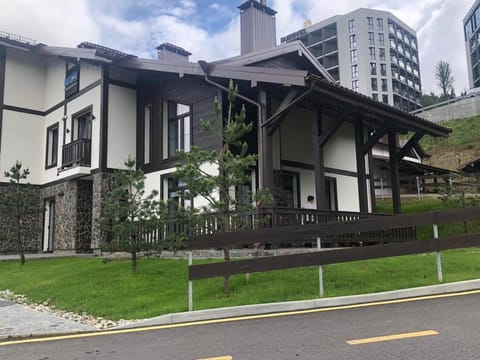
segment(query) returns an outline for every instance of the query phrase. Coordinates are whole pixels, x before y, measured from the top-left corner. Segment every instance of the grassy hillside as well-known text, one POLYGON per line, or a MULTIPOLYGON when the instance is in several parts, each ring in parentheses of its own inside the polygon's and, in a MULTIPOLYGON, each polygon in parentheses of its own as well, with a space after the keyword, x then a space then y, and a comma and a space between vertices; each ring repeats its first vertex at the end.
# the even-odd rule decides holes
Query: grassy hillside
POLYGON ((448 139, 434 138, 427 136, 422 139, 421 144, 427 153, 433 156, 431 159, 425 159, 424 163, 434 166, 441 167, 453 170, 457 170, 459 166, 468 162, 480 156, 480 116, 446 121, 439 124, 452 129, 452 133, 448 139))

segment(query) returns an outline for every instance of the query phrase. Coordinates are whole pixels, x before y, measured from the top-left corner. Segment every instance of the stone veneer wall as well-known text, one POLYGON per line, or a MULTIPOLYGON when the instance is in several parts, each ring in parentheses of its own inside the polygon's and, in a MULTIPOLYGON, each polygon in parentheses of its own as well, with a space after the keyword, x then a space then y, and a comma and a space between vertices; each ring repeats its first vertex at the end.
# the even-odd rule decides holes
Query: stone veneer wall
POLYGON ((77 186, 77 226, 76 243, 75 247, 77 251, 87 252, 91 250, 92 228, 92 195, 93 185, 92 181, 78 181, 77 186))
MULTIPOLYGON (((25 252, 35 252, 40 250, 42 238, 41 233, 41 223, 43 218, 42 214, 37 214, 39 215, 32 216, 24 220, 24 226, 26 222, 25 232, 28 237, 25 244, 25 252)), ((0 216, 0 253, 17 253, 16 243, 10 239, 15 238, 15 219, 4 216, 0 216)), ((7 187, 7 184, 0 184, 0 192, 6 191, 7 187)), ((39 192, 39 188, 35 188, 35 191, 39 192)), ((40 202, 40 195, 39 200, 40 202)))
POLYGON ((110 188, 110 184, 111 174, 105 173, 98 173, 93 176, 92 206, 92 231, 91 248, 94 250, 98 250, 103 239, 101 232, 97 225, 97 221, 100 217, 102 213, 101 202, 110 188))
POLYGON ((77 181, 66 181, 66 182, 42 188, 41 192, 41 196, 44 201, 48 199, 55 199, 55 220, 54 237, 53 250, 75 250, 75 240, 77 228, 77 181))

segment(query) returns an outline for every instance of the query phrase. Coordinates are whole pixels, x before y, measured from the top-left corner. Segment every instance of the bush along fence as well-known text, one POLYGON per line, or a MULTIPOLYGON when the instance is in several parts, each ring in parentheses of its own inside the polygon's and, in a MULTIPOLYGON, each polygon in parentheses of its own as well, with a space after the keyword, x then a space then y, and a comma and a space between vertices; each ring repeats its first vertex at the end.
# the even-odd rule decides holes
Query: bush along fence
POLYGON ((321 266, 331 264, 388 257, 436 252, 438 281, 443 282, 440 251, 451 249, 474 247, 480 246, 480 233, 465 234, 446 237, 440 237, 438 231, 438 224, 469 221, 480 219, 480 207, 474 207, 421 214, 389 216, 361 219, 339 223, 325 223, 285 226, 256 230, 249 230, 225 233, 217 233, 193 236, 189 238, 187 248, 190 252, 189 261, 189 310, 193 309, 193 280, 242 274, 311 266, 319 266, 320 286, 320 295, 323 295, 323 290, 321 266), (398 237, 392 238, 391 242, 384 241, 376 245, 336 249, 298 254, 259 258, 217 263, 192 265, 192 250, 239 246, 256 243, 264 244, 269 243, 274 244, 289 243, 292 239, 308 241, 316 240, 319 249, 324 240, 334 243, 346 236, 353 234, 359 235, 379 231, 386 232, 390 230, 416 227, 422 225, 431 225, 433 229, 433 239, 412 240, 410 235, 403 239, 398 237))

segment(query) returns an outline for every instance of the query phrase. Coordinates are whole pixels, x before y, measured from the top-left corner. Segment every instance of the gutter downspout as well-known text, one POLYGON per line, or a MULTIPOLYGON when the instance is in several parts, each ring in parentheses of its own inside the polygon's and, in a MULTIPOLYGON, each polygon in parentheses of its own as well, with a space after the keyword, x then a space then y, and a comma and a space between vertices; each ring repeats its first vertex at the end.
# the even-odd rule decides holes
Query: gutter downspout
MULTIPOLYGON (((264 160, 263 137, 263 125, 259 122, 257 131, 258 141, 259 165, 258 169, 259 173, 259 188, 263 189, 265 186, 264 181, 265 177, 264 160)), ((210 65, 206 61, 200 60, 198 63, 201 69, 204 74, 204 78, 207 83, 212 85, 228 93, 228 88, 210 79, 209 80, 209 75, 210 65)), ((257 115, 260 121, 260 116, 262 109, 262 105, 259 103, 241 94, 237 93, 237 96, 241 99, 257 107, 257 115)))

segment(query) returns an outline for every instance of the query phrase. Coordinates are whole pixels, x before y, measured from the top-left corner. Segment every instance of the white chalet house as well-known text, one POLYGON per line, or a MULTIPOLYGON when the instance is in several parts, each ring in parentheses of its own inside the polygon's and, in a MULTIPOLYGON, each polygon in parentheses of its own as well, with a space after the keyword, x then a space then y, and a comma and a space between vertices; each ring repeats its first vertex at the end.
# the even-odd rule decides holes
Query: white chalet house
MULTIPOLYGON (((0 185, 8 181, 3 175, 17 160, 30 169, 29 181, 37 187, 46 210, 41 222, 42 233, 32 246, 31 251, 50 251, 67 250, 90 251, 98 248, 101 236, 94 225, 101 211, 100 201, 108 186, 108 175, 121 167, 130 154, 147 175, 147 189, 158 189, 163 200, 173 196, 180 185, 172 178, 178 149, 190 150, 192 145, 213 149, 223 146, 216 138, 200 129, 199 119, 212 117, 214 97, 227 104, 225 89, 231 78, 239 87, 239 104, 246 104, 247 118, 254 123, 254 130, 248 139, 250 152, 259 154, 260 159, 256 168, 252 170, 252 182, 245 185, 252 190, 266 187, 272 190, 278 207, 299 208, 309 195, 315 195, 318 209, 363 212, 371 212, 375 209, 372 175, 372 147, 383 137, 388 137, 389 167, 395 211, 400 212, 398 181, 398 164, 425 134, 447 137, 449 130, 339 86, 299 41, 272 47, 271 40, 256 41, 253 49, 247 47, 240 56, 215 62, 189 63, 189 52, 166 42, 158 47, 158 59, 144 59, 85 41, 75 48, 48 46, 6 33, 0 34, 0 185), (409 132, 415 135, 399 150, 395 145, 398 134, 409 132)), ((242 22, 266 20, 274 35, 274 11, 262 3, 250 0, 240 6, 242 22)), ((258 37, 254 24, 242 33, 242 43, 249 44, 247 36, 258 37)), ((200 206, 203 200, 195 199, 194 206, 200 206)), ((260 38, 269 33, 262 28, 260 38)))

